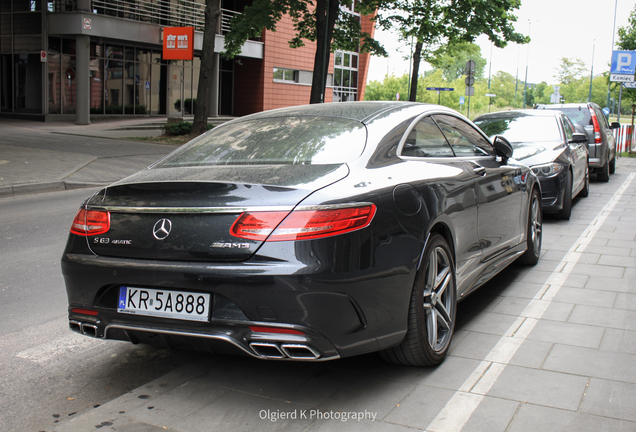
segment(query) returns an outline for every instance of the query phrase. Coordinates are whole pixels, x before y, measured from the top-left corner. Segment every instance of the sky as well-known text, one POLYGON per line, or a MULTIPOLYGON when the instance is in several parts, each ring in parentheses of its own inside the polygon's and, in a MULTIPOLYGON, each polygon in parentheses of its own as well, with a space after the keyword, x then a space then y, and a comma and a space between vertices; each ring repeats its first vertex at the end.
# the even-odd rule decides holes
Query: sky
MULTIPOLYGON (((555 75, 560 63, 560 59, 564 57, 583 60, 589 76, 593 58, 593 75, 608 71, 612 53, 618 40, 617 28, 628 26, 629 15, 636 5, 636 0, 522 0, 522 6, 513 13, 518 17, 515 26, 517 32, 530 36, 531 42, 525 45, 510 43, 502 50, 493 46, 486 36, 481 36, 475 40, 481 48, 482 55, 488 62, 485 71, 486 78, 490 69, 492 76, 498 71, 504 71, 524 81, 527 65, 527 79, 529 83, 539 83, 543 81, 549 84, 556 84, 555 75), (616 11, 616 22, 614 31, 615 9, 616 11), (614 34, 614 47, 611 42, 614 34)), ((382 81, 386 74, 400 76, 409 72, 409 59, 403 60, 404 56, 409 56, 409 46, 403 42, 399 42, 396 35, 389 32, 376 30, 375 38, 381 42, 390 54, 389 58, 372 56, 369 68, 368 81, 382 81)), ((432 69, 427 63, 422 62, 419 71, 432 69)))

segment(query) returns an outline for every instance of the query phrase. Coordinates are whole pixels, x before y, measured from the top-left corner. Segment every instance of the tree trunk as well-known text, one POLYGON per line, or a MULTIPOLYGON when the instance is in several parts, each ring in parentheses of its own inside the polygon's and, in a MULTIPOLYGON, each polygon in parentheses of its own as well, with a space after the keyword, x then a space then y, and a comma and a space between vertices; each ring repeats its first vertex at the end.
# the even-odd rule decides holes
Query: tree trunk
POLYGON ((205 24, 198 86, 194 116, 193 126, 190 135, 191 139, 207 131, 207 120, 210 108, 209 106, 213 80, 213 74, 218 73, 213 66, 215 36, 217 32, 218 21, 221 13, 220 6, 220 0, 207 0, 205 12, 205 24))
POLYGON ((335 24, 339 11, 339 0, 318 0, 316 6, 317 43, 312 81, 312 85, 310 99, 310 103, 321 103, 325 101, 326 86, 331 47, 331 43, 335 24), (328 17, 325 16, 325 12, 328 7, 328 17))
POLYGON ((419 69, 421 54, 422 47, 423 43, 418 41, 415 46, 415 50, 413 56, 413 68, 411 80, 411 85, 410 90, 409 101, 414 102, 416 101, 419 69))

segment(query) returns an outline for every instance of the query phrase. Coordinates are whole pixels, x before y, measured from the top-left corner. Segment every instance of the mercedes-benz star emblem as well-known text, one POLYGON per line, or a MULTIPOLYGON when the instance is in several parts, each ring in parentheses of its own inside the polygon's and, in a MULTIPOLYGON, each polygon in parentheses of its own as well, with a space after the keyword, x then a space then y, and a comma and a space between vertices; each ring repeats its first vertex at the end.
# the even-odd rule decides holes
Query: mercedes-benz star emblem
POLYGON ((162 240, 168 237, 171 231, 172 227, 172 222, 168 219, 164 218, 157 221, 153 228, 153 234, 156 239, 162 240))

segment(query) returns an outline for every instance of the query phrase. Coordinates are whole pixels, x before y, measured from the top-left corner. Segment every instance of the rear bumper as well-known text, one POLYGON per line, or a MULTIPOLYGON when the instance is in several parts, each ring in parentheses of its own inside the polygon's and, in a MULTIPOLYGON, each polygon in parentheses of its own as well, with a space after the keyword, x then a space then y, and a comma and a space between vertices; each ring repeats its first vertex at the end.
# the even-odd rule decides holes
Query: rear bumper
POLYGON ((399 344, 406 333, 407 313, 414 272, 405 268, 395 269, 390 273, 377 274, 378 270, 337 273, 329 269, 320 274, 300 263, 230 263, 223 265, 110 258, 91 255, 66 253, 61 261, 69 303, 69 325, 71 330, 93 337, 159 345, 171 347, 240 353, 264 359, 320 361, 377 351, 399 344), (121 285, 212 293, 212 307, 208 323, 117 313, 117 294, 121 285), (250 326, 290 329, 301 334, 286 334, 252 331, 250 326), (72 311, 77 308, 94 310, 98 315, 88 315, 72 311))

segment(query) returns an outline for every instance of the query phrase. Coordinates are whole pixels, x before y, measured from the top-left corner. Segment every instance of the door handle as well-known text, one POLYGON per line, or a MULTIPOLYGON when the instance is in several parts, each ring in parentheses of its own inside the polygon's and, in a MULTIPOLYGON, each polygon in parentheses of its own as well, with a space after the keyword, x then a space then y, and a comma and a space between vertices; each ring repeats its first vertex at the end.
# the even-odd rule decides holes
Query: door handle
POLYGON ((473 168, 474 173, 480 176, 486 176, 487 172, 486 168, 479 166, 473 168))

